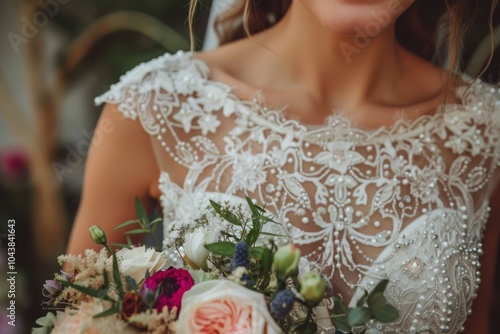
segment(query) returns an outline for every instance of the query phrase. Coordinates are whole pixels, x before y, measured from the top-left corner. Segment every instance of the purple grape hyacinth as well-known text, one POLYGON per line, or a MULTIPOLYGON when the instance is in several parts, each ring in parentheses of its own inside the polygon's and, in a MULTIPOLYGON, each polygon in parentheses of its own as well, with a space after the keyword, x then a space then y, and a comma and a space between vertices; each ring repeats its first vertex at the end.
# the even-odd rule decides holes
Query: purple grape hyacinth
POLYGON ((294 304, 295 298, 294 293, 290 290, 286 289, 281 291, 276 294, 270 305, 271 314, 276 320, 281 320, 285 319, 292 309, 294 304))
POLYGON ((239 267, 244 267, 249 270, 250 266, 249 251, 247 246, 245 242, 241 241, 235 244, 235 252, 233 256, 233 258, 231 262, 232 267, 232 271, 239 267))

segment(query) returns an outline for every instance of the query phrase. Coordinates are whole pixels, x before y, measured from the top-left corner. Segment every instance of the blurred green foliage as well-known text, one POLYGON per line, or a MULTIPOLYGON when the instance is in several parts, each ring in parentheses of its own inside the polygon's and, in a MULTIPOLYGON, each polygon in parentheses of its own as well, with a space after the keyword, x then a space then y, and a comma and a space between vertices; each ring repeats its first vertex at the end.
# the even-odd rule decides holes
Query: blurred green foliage
MULTIPOLYGON (((187 21, 189 6, 189 0, 146 0, 140 1, 134 0, 110 1, 88 0, 72 0, 65 5, 61 5, 58 13, 49 23, 62 32, 68 45, 88 29, 93 23, 109 14, 123 11, 147 14, 163 23, 178 33, 184 40, 187 49, 189 45, 189 37, 187 25, 187 21)), ((91 69, 94 73, 98 70, 103 82, 103 88, 118 80, 119 76, 140 63, 161 55, 166 52, 174 52, 178 50, 178 43, 173 43, 166 48, 156 42, 149 36, 133 31, 124 30, 107 35, 97 42, 69 78, 71 80, 79 78, 81 73, 91 69)), ((205 32, 212 0, 200 1, 195 23, 195 33, 197 42, 200 46, 205 32)), ((168 44, 170 31, 163 31, 168 44)), ((66 49, 59 54, 59 59, 64 58, 66 49)), ((177 36, 173 36, 169 39, 174 40, 177 36)), ((153 28, 144 27, 146 31, 153 28)))

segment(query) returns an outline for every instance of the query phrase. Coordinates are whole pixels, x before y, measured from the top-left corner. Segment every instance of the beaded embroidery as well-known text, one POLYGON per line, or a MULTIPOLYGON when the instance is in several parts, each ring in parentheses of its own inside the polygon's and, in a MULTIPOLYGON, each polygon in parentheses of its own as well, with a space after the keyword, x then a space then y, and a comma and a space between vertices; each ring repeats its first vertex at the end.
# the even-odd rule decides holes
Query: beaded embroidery
POLYGON ((302 247, 304 256, 331 278, 334 287, 348 300, 356 300, 366 289, 370 290, 380 279, 389 278, 391 283, 386 292, 389 301, 399 309, 402 317, 393 324, 370 323, 371 332, 396 333, 455 333, 461 330, 471 306, 480 280, 478 271, 482 232, 488 217, 488 200, 499 180, 500 150, 500 92, 480 81, 456 90, 461 103, 442 106, 432 115, 424 115, 413 121, 399 119, 390 127, 369 131, 356 128, 340 113, 329 116, 323 126, 307 126, 296 120, 287 119, 281 109, 265 107, 259 99, 244 101, 237 98, 229 86, 209 79, 210 72, 206 64, 184 53, 164 56, 139 66, 122 77, 121 81, 95 102, 116 104, 123 115, 132 119, 139 118, 143 128, 153 137, 153 144, 159 153, 161 200, 165 216, 165 232, 169 222, 188 217, 204 206, 208 197, 230 200, 247 194, 266 206, 284 226, 286 237, 302 247), (178 184, 168 166, 182 169, 185 176, 178 184))

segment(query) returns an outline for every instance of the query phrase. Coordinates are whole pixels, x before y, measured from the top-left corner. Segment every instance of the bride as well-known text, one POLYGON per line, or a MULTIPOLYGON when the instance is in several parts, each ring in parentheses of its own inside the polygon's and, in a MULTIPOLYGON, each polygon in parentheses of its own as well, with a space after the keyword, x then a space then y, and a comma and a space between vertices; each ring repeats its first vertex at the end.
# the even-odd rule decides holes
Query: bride
MULTIPOLYGON (((401 317, 393 324, 368 323, 373 333, 458 333, 488 333, 488 309, 491 301, 496 250, 500 228, 500 91, 478 80, 445 71, 429 62, 435 50, 433 46, 443 16, 449 19, 450 68, 455 68, 467 1, 385 0, 245 0, 218 19, 223 45, 211 52, 168 54, 134 68, 96 102, 106 104, 98 126, 106 136, 92 147, 87 164, 83 196, 67 252, 78 253, 94 245, 85 237, 90 226, 99 222, 112 242, 121 242, 122 232, 112 231, 113 226, 135 217, 133 203, 136 196, 151 209, 157 201, 161 203, 166 224, 194 213, 210 199, 235 201, 247 194, 273 213, 305 256, 328 276, 346 305, 381 280, 388 277, 387 299, 400 310, 401 317)), ((496 0, 487 1, 493 12, 496 0)))

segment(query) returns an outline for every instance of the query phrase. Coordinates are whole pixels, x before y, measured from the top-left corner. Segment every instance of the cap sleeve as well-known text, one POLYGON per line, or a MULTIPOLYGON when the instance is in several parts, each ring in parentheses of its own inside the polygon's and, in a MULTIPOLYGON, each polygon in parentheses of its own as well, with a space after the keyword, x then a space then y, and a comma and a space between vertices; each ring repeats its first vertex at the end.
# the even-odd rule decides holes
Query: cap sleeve
POLYGON ((191 60, 190 54, 180 51, 175 54, 166 54, 150 61, 140 64, 125 74, 121 76, 119 82, 112 85, 108 91, 101 95, 95 98, 95 104, 99 105, 107 103, 116 105, 118 110, 126 117, 134 120, 139 117, 142 121, 146 121, 151 110, 156 105, 160 105, 166 109, 177 101, 176 94, 177 96, 176 82, 180 73, 190 66, 191 60))

